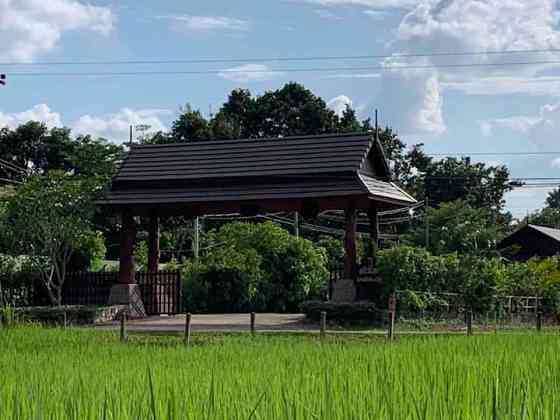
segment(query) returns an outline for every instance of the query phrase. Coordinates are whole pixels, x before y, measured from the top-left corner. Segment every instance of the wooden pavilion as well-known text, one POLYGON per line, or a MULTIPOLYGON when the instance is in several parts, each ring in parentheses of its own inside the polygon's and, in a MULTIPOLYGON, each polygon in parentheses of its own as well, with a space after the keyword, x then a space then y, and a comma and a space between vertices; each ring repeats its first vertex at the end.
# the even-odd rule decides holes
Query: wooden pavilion
POLYGON ((237 213, 245 216, 282 211, 299 211, 305 219, 325 210, 345 210, 345 258, 344 277, 350 281, 356 280, 357 271, 356 246, 357 213, 362 210, 368 214, 370 222, 370 233, 375 253, 378 235, 377 214, 379 210, 410 206, 415 199, 391 182, 391 172, 379 140, 371 132, 263 139, 230 140, 158 145, 134 145, 113 180, 112 188, 101 203, 120 215, 122 222, 119 277, 122 290, 116 292, 120 300, 130 293, 135 281, 133 250, 136 234, 135 216, 149 218, 148 259, 148 271, 157 271, 159 259, 159 222, 161 217, 176 216, 196 217, 211 214, 226 214, 237 213))

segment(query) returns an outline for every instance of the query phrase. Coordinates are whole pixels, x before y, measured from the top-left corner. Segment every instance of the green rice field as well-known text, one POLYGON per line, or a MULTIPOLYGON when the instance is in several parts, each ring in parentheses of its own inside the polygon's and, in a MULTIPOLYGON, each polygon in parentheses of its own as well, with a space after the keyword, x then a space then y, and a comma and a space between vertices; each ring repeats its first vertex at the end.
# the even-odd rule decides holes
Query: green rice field
POLYGON ((560 419, 560 335, 532 333, 508 335, 417 337, 403 338, 391 344, 380 338, 329 338, 324 342, 313 336, 283 336, 217 335, 195 336, 191 346, 185 348, 177 337, 132 337, 128 343, 121 344, 115 334, 84 329, 47 329, 23 327, 0 330, 0 419, 381 419, 560 419))

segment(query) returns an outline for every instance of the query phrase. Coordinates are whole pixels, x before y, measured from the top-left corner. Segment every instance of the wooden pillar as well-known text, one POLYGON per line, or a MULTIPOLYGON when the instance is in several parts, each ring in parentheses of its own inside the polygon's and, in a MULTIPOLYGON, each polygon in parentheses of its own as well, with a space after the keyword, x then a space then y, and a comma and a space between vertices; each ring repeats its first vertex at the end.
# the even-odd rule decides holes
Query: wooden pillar
POLYGON ((345 260, 344 269, 345 278, 350 279, 356 279, 356 265, 357 259, 356 244, 357 216, 356 203, 350 200, 345 211, 345 238, 344 242, 345 250, 345 260))
POLYGON ((376 267, 376 259, 378 250, 379 232, 378 214, 377 207, 373 206, 368 210, 368 214, 370 234, 370 256, 373 260, 373 266, 376 267))
POLYGON ((155 212, 152 212, 149 219, 148 238, 148 272, 154 273, 158 271, 159 262, 160 258, 160 233, 159 218, 155 212))
POLYGON ((133 256, 136 237, 136 225, 132 214, 129 210, 125 210, 122 214, 121 224, 120 255, 119 278, 119 282, 122 284, 135 284, 135 271, 134 256, 133 256))

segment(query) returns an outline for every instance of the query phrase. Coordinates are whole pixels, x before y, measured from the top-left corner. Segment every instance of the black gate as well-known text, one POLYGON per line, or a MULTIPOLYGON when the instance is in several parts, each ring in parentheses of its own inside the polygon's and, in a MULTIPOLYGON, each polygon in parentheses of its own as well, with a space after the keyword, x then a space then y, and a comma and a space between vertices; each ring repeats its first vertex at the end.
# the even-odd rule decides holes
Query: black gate
POLYGON ((136 274, 136 280, 140 287, 145 310, 148 315, 172 315, 181 313, 182 306, 181 285, 180 272, 176 271, 159 271, 155 273, 148 273, 144 272, 136 274))

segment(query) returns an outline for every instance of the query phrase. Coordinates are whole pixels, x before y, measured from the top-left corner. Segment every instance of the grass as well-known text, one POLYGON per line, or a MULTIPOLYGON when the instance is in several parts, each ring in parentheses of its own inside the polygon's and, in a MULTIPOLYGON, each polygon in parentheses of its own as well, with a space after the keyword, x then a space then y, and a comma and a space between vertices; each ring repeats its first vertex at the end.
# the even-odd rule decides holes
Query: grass
POLYGON ((390 344, 379 338, 331 338, 322 343, 315 337, 303 336, 196 335, 191 347, 185 348, 177 337, 131 336, 129 343, 121 344, 113 333, 74 329, 63 330, 24 327, 0 330, 0 419, 9 419, 398 419, 557 419, 560 413, 560 337, 550 334, 539 335, 532 333, 467 337, 409 337, 390 344))

